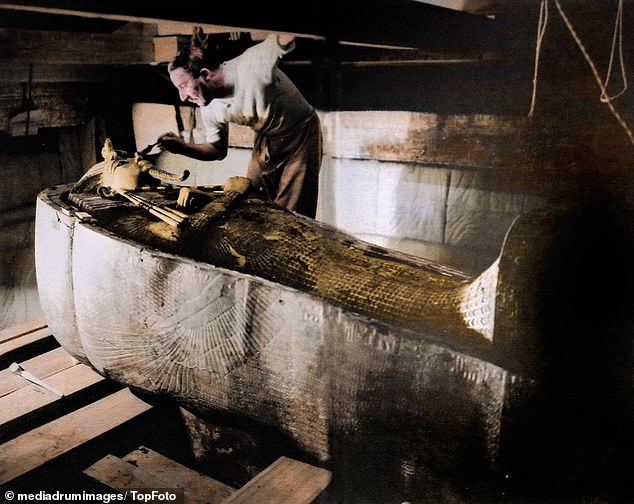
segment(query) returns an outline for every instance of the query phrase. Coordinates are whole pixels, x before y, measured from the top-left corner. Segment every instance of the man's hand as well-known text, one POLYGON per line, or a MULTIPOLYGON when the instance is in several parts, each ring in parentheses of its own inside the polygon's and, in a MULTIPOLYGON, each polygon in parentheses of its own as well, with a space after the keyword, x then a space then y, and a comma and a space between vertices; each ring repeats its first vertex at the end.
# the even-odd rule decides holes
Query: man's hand
POLYGON ((170 132, 160 136, 157 141, 157 146, 161 151, 166 150, 173 153, 182 153, 184 150, 184 142, 178 134, 170 132))
POLYGON ((281 47, 286 48, 295 40, 295 36, 294 35, 286 34, 279 34, 278 33, 277 38, 278 43, 281 47))

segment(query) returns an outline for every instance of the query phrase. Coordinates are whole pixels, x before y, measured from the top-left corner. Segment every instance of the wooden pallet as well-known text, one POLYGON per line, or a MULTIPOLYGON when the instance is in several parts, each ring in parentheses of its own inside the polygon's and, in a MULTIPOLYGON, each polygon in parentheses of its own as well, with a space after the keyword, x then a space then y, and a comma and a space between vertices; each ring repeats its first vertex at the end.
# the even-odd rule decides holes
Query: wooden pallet
MULTIPOLYGON (((162 412, 150 417, 157 406, 129 390, 111 382, 75 359, 63 349, 51 342, 52 336, 46 325, 38 320, 18 327, 0 331, 0 460, 0 485, 5 486, 33 475, 40 482, 42 468, 50 468, 57 460, 73 455, 90 443, 90 452, 106 454, 82 468, 83 477, 121 492, 127 489, 158 488, 182 489, 187 503, 254 503, 299 504, 313 502, 329 484, 332 475, 327 470, 282 456, 238 490, 185 466, 150 448, 142 446, 121 457, 109 452, 107 441, 102 441, 97 450, 94 445, 107 434, 120 432, 131 421, 155 423, 164 419, 162 412), (44 382, 44 386, 32 382, 10 370, 9 366, 14 362, 44 382)), ((138 430, 131 429, 133 437, 138 430)))

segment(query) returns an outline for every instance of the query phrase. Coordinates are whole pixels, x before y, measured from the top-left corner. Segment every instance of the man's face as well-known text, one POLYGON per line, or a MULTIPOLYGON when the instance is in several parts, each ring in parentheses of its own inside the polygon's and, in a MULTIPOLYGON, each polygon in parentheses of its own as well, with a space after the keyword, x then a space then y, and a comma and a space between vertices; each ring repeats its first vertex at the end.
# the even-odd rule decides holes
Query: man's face
POLYGON ((196 79, 189 73, 180 67, 169 71, 170 79, 174 85, 178 90, 181 101, 188 101, 202 107, 208 104, 212 98, 212 94, 206 85, 206 80, 202 74, 196 79))

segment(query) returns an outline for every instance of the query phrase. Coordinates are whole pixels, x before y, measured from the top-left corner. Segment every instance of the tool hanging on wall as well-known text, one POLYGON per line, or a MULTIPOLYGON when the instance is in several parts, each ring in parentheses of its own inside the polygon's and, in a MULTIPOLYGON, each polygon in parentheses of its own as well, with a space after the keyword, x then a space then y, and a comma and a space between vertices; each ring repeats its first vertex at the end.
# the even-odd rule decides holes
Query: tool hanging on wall
POLYGON ((9 131, 12 136, 23 136, 36 135, 39 128, 45 126, 46 122, 45 113, 34 102, 32 97, 33 79, 33 63, 29 64, 29 71, 27 87, 23 92, 22 102, 20 106, 11 113, 9 117, 9 131))

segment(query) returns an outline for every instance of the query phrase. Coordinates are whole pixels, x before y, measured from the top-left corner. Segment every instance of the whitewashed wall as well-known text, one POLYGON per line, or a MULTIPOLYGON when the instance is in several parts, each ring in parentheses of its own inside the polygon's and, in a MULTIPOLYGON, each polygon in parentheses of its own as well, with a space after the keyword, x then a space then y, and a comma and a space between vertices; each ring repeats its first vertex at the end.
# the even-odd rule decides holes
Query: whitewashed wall
POLYGON ((507 230, 517 214, 545 204, 545 198, 539 194, 522 192, 521 187, 499 181, 507 177, 514 160, 504 153, 509 149, 486 149, 491 141, 498 142, 515 138, 523 119, 494 118, 489 116, 457 116, 443 117, 432 114, 404 112, 365 111, 326 113, 323 118, 327 139, 326 143, 327 161, 324 165, 320 211, 319 218, 368 241, 458 267, 472 274, 485 268, 496 258, 507 230))
MULTIPOLYGON (((221 184, 229 177, 235 175, 244 175, 250 157, 254 134, 250 129, 233 125, 230 129, 230 142, 232 147, 223 161, 199 161, 183 156, 165 152, 160 155, 157 161, 158 166, 172 172, 179 172, 186 169, 190 171, 190 176, 184 183, 191 185, 210 185, 221 184)), ((139 151, 151 144, 155 143, 160 135, 167 132, 178 132, 175 109, 172 105, 140 103, 133 106, 133 121, 136 146, 139 151)), ((188 107, 180 107, 181 116, 186 129, 180 133, 190 140, 198 142, 203 142, 203 134, 199 110, 188 107)))

